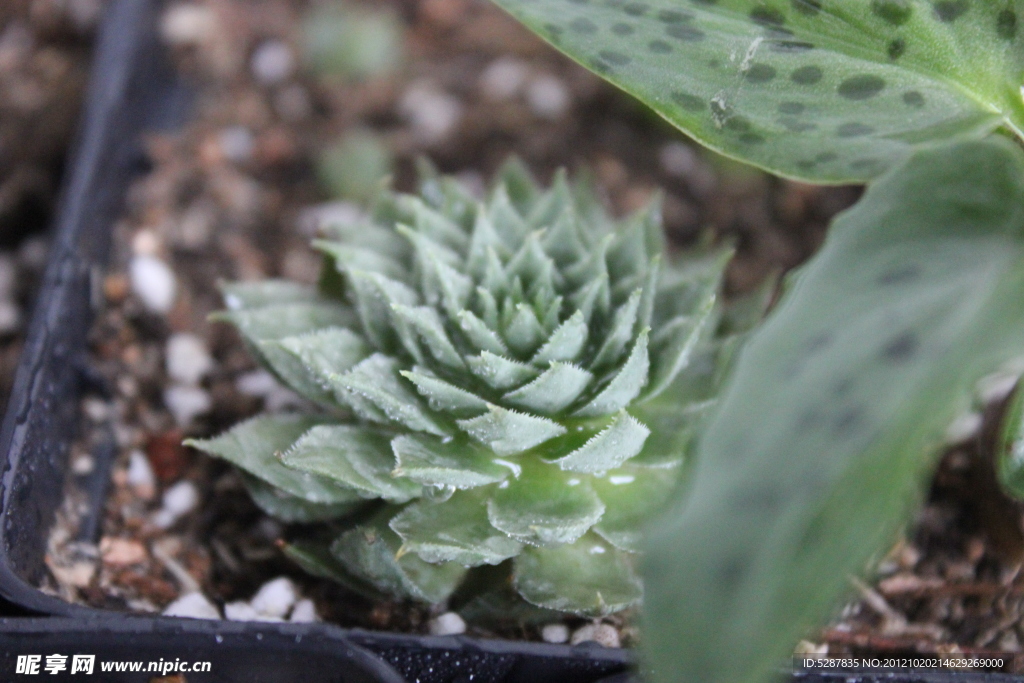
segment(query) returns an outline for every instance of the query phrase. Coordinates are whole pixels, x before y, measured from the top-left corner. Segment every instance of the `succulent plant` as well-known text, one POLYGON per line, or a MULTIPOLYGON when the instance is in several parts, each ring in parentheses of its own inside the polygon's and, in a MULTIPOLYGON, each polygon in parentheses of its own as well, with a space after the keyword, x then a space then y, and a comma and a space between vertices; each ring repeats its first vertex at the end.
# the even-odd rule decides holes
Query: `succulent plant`
POLYGON ((269 513, 289 522, 332 521, 320 529, 329 542, 296 542, 288 553, 310 570, 380 594, 443 602, 466 578, 470 567, 505 566, 520 597, 536 606, 588 615, 608 614, 637 603, 642 591, 634 566, 642 521, 665 502, 676 480, 696 417, 706 404, 708 366, 690 362, 718 318, 716 299, 727 251, 706 252, 692 258, 665 258, 658 203, 621 222, 609 218, 586 182, 571 186, 562 172, 548 191, 541 191, 521 163, 509 162, 483 203, 470 196, 453 180, 425 172, 420 196, 383 193, 366 221, 332 227, 328 238, 315 243, 327 263, 317 291, 283 280, 225 286, 228 311, 218 316, 236 325, 259 361, 315 407, 301 414, 259 416, 216 438, 190 443, 239 466, 255 501, 269 513))

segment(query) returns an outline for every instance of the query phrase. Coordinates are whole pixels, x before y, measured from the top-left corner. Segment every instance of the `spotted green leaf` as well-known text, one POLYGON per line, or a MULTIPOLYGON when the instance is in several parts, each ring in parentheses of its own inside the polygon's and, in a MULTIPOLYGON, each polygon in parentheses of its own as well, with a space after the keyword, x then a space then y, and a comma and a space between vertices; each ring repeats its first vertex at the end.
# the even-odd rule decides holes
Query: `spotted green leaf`
POLYGON ((653 525, 645 547, 646 643, 656 681, 765 682, 802 636, 833 610, 872 554, 884 549, 913 509, 951 421, 969 405, 975 380, 1018 354, 1024 328, 1024 153, 1005 140, 988 139, 923 150, 875 183, 856 207, 838 219, 821 251, 805 268, 766 323, 749 338, 698 445, 687 494, 653 525))
POLYGON ((1018 89, 1024 80, 1024 42, 1020 2, 983 0, 652 0, 494 0, 566 54, 638 98, 701 143, 724 154, 786 176, 822 182, 844 182, 871 179, 907 156, 917 146, 953 139, 977 138, 1000 126, 1024 133, 1024 106, 1018 89))
POLYGON ((302 498, 288 494, 256 477, 243 471, 241 473, 243 484, 257 506, 269 515, 289 523, 307 523, 337 519, 350 514, 365 502, 357 497, 350 502, 326 504, 308 502, 302 498))

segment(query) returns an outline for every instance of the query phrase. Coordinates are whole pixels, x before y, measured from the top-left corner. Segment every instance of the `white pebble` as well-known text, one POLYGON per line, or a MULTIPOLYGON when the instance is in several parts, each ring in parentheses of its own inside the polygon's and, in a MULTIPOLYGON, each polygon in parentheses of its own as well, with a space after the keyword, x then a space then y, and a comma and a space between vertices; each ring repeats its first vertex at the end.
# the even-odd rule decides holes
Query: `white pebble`
POLYGON ((532 80, 527 87, 526 98, 531 109, 536 116, 547 119, 557 119, 564 115, 569 107, 571 98, 569 91, 562 81, 552 75, 541 75, 532 80))
POLYGON ((160 528, 168 528, 185 515, 194 510, 199 501, 199 494, 194 484, 186 479, 169 487, 164 493, 162 499, 162 507, 152 517, 153 524, 160 528))
POLYGON ((180 3, 169 8, 162 17, 161 26, 161 33, 165 41, 172 45, 194 45, 202 42, 213 35, 216 30, 216 17, 211 9, 198 4, 180 3))
POLYGON ((208 352, 204 343, 198 336, 188 333, 175 333, 169 337, 166 346, 166 370, 171 379, 186 385, 196 385, 213 367, 213 360, 208 352))
POLYGON ((221 615, 217 607, 208 600, 201 592, 190 592, 180 597, 167 606, 162 613, 166 616, 171 616, 204 619, 220 619, 221 615))
POLYGON ((483 94, 490 99, 498 101, 510 99, 520 91, 528 75, 528 66, 520 60, 503 56, 488 65, 481 74, 479 82, 483 94))
POLYGON ((229 126, 220 132, 218 138, 220 149, 226 159, 235 163, 242 163, 247 161, 251 158, 254 147, 254 138, 249 129, 243 126, 229 126))
POLYGON ((463 113, 462 104, 455 98, 438 90, 435 86, 421 82, 416 82, 410 86, 403 96, 399 104, 399 111, 411 125, 415 136, 424 144, 437 144, 447 139, 461 120, 463 113))
POLYGON ((283 618, 295 603, 298 597, 297 590, 293 582, 288 577, 279 577, 264 584, 252 599, 251 604, 254 610, 259 614, 263 616, 283 618))
POLYGON ((323 234, 333 226, 346 226, 356 224, 366 219, 366 214, 356 203, 344 201, 334 201, 316 205, 303 210, 299 215, 297 223, 300 232, 305 236, 310 237, 323 234))
POLYGON ((165 406, 174 417, 177 424, 182 427, 188 427, 195 417, 208 411, 212 406, 212 402, 207 392, 200 387, 175 385, 165 389, 163 396, 165 406))
POLYGON ((295 604, 289 617, 289 621, 296 623, 311 623, 320 621, 315 605, 312 600, 306 599, 301 599, 295 604))
POLYGON ((617 630, 612 625, 600 623, 602 624, 588 624, 576 630, 571 637, 571 644, 576 645, 583 642, 592 641, 596 642, 605 647, 616 648, 621 646, 620 638, 617 630))
POLYGON ((272 86, 288 80, 295 72, 296 62, 295 57, 290 47, 280 40, 271 39, 263 42, 254 50, 250 62, 250 68, 255 79, 263 85, 272 86))
POLYGON ((170 311, 174 304, 177 287, 176 277, 170 267, 159 258, 149 255, 138 255, 132 258, 129 269, 132 290, 146 308, 155 313, 165 314, 170 311))
POLYGON ((998 372, 986 376, 977 382, 976 387, 976 391, 981 402, 986 405, 992 403, 997 402, 1005 398, 1012 392, 1018 381, 1018 375, 1012 373, 998 372))
POLYGON ((983 424, 983 419, 982 415, 976 412, 970 412, 959 416, 950 424, 946 431, 945 438, 947 444, 952 445, 960 444, 969 440, 978 434, 983 424))
POLYGON ((150 499, 155 495, 156 487, 156 477, 151 465, 145 454, 139 450, 133 450, 129 456, 129 463, 126 473, 126 482, 139 497, 146 500, 150 499))
POLYGON ((12 300, 2 299, 0 302, 0 334, 11 334, 19 330, 21 323, 21 313, 19 308, 12 300))
POLYGON ((258 620, 259 615, 253 607, 248 602, 242 601, 235 601, 224 605, 224 615, 226 619, 233 621, 253 621, 258 620))
POLYGON ((556 623, 554 624, 548 624, 543 627, 541 632, 542 638, 545 642, 559 644, 569 641, 569 630, 567 626, 563 624, 556 623))
POLYGON ((428 625, 429 634, 437 636, 457 635, 465 633, 466 629, 466 623, 461 616, 454 612, 446 612, 431 620, 428 625))
POLYGON ((697 155, 691 146, 678 142, 670 142, 661 148, 658 156, 661 167, 667 173, 675 176, 686 177, 693 173, 699 162, 697 155))

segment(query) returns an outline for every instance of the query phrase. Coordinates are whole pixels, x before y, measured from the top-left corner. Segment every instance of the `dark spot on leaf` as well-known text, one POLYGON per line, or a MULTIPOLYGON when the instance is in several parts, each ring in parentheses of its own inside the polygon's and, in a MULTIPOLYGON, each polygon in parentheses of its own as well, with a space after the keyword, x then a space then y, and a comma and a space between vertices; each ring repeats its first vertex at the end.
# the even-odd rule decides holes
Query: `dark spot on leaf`
POLYGON ((781 27, 770 26, 765 28, 765 36, 769 41, 782 40, 792 38, 795 34, 791 30, 781 27))
POLYGON ((742 116, 733 116, 726 121, 725 128, 728 130, 740 133, 744 133, 750 131, 751 125, 750 120, 742 116))
POLYGON ((739 140, 742 144, 749 145, 755 145, 762 144, 766 141, 764 137, 756 133, 747 133, 740 135, 739 140))
POLYGON ((785 17, 783 13, 777 9, 764 5, 760 5, 751 10, 750 15, 751 20, 762 26, 782 26, 785 22, 785 17))
POLYGON ((683 24, 677 24, 675 25, 670 25, 666 27, 666 34, 677 39, 691 42, 703 40, 705 35, 702 31, 689 25, 683 24))
POLYGON ((806 66, 795 69, 791 74, 791 80, 795 83, 802 85, 812 85, 817 83, 823 78, 823 72, 818 66, 806 66))
POLYGON ((934 3, 934 9, 935 15, 940 21, 948 23, 956 20, 964 14, 969 8, 969 4, 967 0, 944 0, 939 2, 934 3))
POLYGON ((822 5, 821 0, 791 0, 791 3, 794 9, 801 14, 808 16, 813 16, 820 12, 822 5))
POLYGON ((804 411, 797 420, 796 428, 799 433, 804 433, 812 430, 820 426, 822 422, 823 416, 820 410, 813 407, 804 411))
POLYGON ((544 28, 553 36, 556 37, 561 35, 565 31, 562 27, 552 23, 547 23, 544 28))
POLYGON ((693 4, 709 5, 708 6, 717 4, 717 0, 692 0, 693 4))
POLYGON ((655 40, 648 43, 648 48, 652 53, 659 54, 666 54, 672 52, 673 49, 671 45, 665 41, 661 40, 655 40))
POLYGON ((774 67, 761 63, 755 63, 746 71, 745 76, 746 80, 753 83, 765 83, 774 79, 776 75, 776 71, 774 67))
POLYGON ((631 62, 631 58, 624 54, 615 51, 605 50, 599 51, 599 56, 608 63, 617 66, 623 66, 631 62))
POLYGON ((732 593, 740 584, 749 568, 749 559, 745 556, 738 556, 728 559, 723 562, 720 568, 721 587, 724 593, 732 593))
POLYGON ((775 52, 779 52, 783 53, 790 52, 801 52, 814 49, 815 45, 809 42, 786 40, 779 40, 770 43, 770 49, 775 52))
POLYGON ((917 280, 921 275, 920 268, 914 263, 909 265, 902 265, 884 272, 877 279, 877 283, 884 286, 904 284, 917 280))
POLYGON ((598 27, 590 20, 584 17, 573 20, 569 25, 570 29, 575 32, 586 35, 592 35, 598 31, 598 27))
POLYGON ((612 33, 618 36, 625 36, 633 34, 635 31, 634 27, 630 25, 625 23, 620 22, 612 25, 612 33))
POLYGON ((811 170, 816 166, 818 162, 814 160, 801 160, 796 163, 797 167, 803 170, 811 170))
POLYGON ((854 382, 853 378, 848 377, 842 379, 837 382, 834 388, 834 395, 838 398, 846 396, 854 386, 854 382))
POLYGON ((914 108, 920 108, 924 106, 925 102, 924 96, 919 91, 908 91, 903 94, 902 98, 905 104, 914 108))
POLYGON ((851 77, 844 80, 838 87, 837 91, 839 95, 847 99, 854 100, 862 100, 870 98, 881 92, 885 86, 885 81, 881 78, 877 76, 864 74, 851 77))
POLYGON ((706 106, 705 101, 701 98, 691 94, 679 91, 675 91, 671 95, 672 100, 686 110, 692 112, 699 112, 704 110, 706 106))
POLYGON ((839 438, 850 436, 864 422, 863 409, 861 406, 852 406, 839 414, 836 418, 832 426, 834 435, 839 438))
POLYGON ((866 136, 874 132, 874 128, 858 122, 852 122, 840 125, 837 129, 837 135, 841 138, 850 138, 866 136))
POLYGON ((902 363, 912 358, 917 352, 919 348, 919 342, 916 334, 911 331, 907 331, 889 340, 882 349, 881 355, 884 359, 893 363, 902 363))
POLYGON ((658 13, 657 18, 661 22, 670 24, 683 23, 693 20, 693 15, 689 13, 670 10, 663 10, 658 13))
POLYGON ((808 132, 816 129, 818 124, 808 121, 802 121, 792 116, 779 117, 778 122, 788 130, 795 133, 808 132))
POLYGON ((649 10, 649 6, 643 3, 630 3, 623 6, 623 11, 630 16, 642 16, 649 10))
POLYGON ((590 67, 595 71, 599 73, 605 74, 609 73, 613 70, 611 66, 607 63, 602 60, 596 58, 589 61, 590 67))
POLYGON ((720 68, 721 64, 719 60, 715 59, 712 59, 707 62, 708 67, 712 69, 716 69, 720 68))
POLYGON ((766 488, 761 486, 752 489, 736 491, 731 497, 736 508, 748 512, 753 512, 770 515, 778 511, 787 499, 784 493, 775 488, 766 488))
POLYGON ((778 111, 783 114, 794 115, 802 114, 806 110, 806 106, 804 104, 797 102, 783 102, 778 105, 778 111))
POLYGON ((837 153, 833 152, 822 152, 817 155, 816 160, 821 163, 827 163, 835 161, 839 158, 837 153))
POLYGON ((1002 39, 1011 40, 1015 38, 1017 31, 1017 16, 1015 12, 1009 9, 1000 12, 997 18, 997 33, 1002 39))
POLYGON ((896 60, 904 54, 906 50, 906 41, 902 38, 896 38, 889 43, 887 50, 887 54, 891 60, 896 60))
POLYGON ((912 14, 913 10, 910 0, 873 0, 871 7, 874 14, 893 26, 900 26, 907 22, 912 14))
POLYGON ((818 514, 812 521, 802 535, 799 544, 801 551, 805 553, 815 549, 826 537, 826 523, 822 517, 818 514))

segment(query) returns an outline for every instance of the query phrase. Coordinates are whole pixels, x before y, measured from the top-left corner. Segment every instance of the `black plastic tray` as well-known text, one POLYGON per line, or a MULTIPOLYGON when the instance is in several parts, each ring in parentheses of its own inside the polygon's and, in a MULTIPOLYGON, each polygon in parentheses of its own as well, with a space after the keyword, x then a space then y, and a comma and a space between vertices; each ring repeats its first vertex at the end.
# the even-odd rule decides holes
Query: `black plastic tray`
MULTIPOLYGON (((361 648, 377 653, 410 681, 425 683, 591 683, 626 669, 630 655, 624 651, 470 639, 461 637, 430 638, 347 630, 324 624, 276 625, 136 616, 69 604, 36 588, 45 571, 44 559, 49 531, 62 498, 70 444, 77 431, 79 398, 89 386, 85 341, 98 301, 97 293, 111 237, 129 182, 145 168, 140 142, 142 132, 179 124, 186 117, 188 95, 164 60, 157 31, 161 0, 114 0, 102 24, 83 123, 58 212, 52 251, 0 434, 0 595, 10 603, 7 612, 49 617, 0 619, 0 660, 0 680, 14 676, 16 654, 91 652, 100 660, 187 658, 212 661, 212 674, 188 674, 188 681, 331 680, 399 682, 391 668, 361 648)), ((95 474, 85 486, 91 497, 92 530, 97 530, 110 473, 111 447, 100 453, 95 474)), ((143 673, 108 680, 149 680, 152 674, 143 673)))

